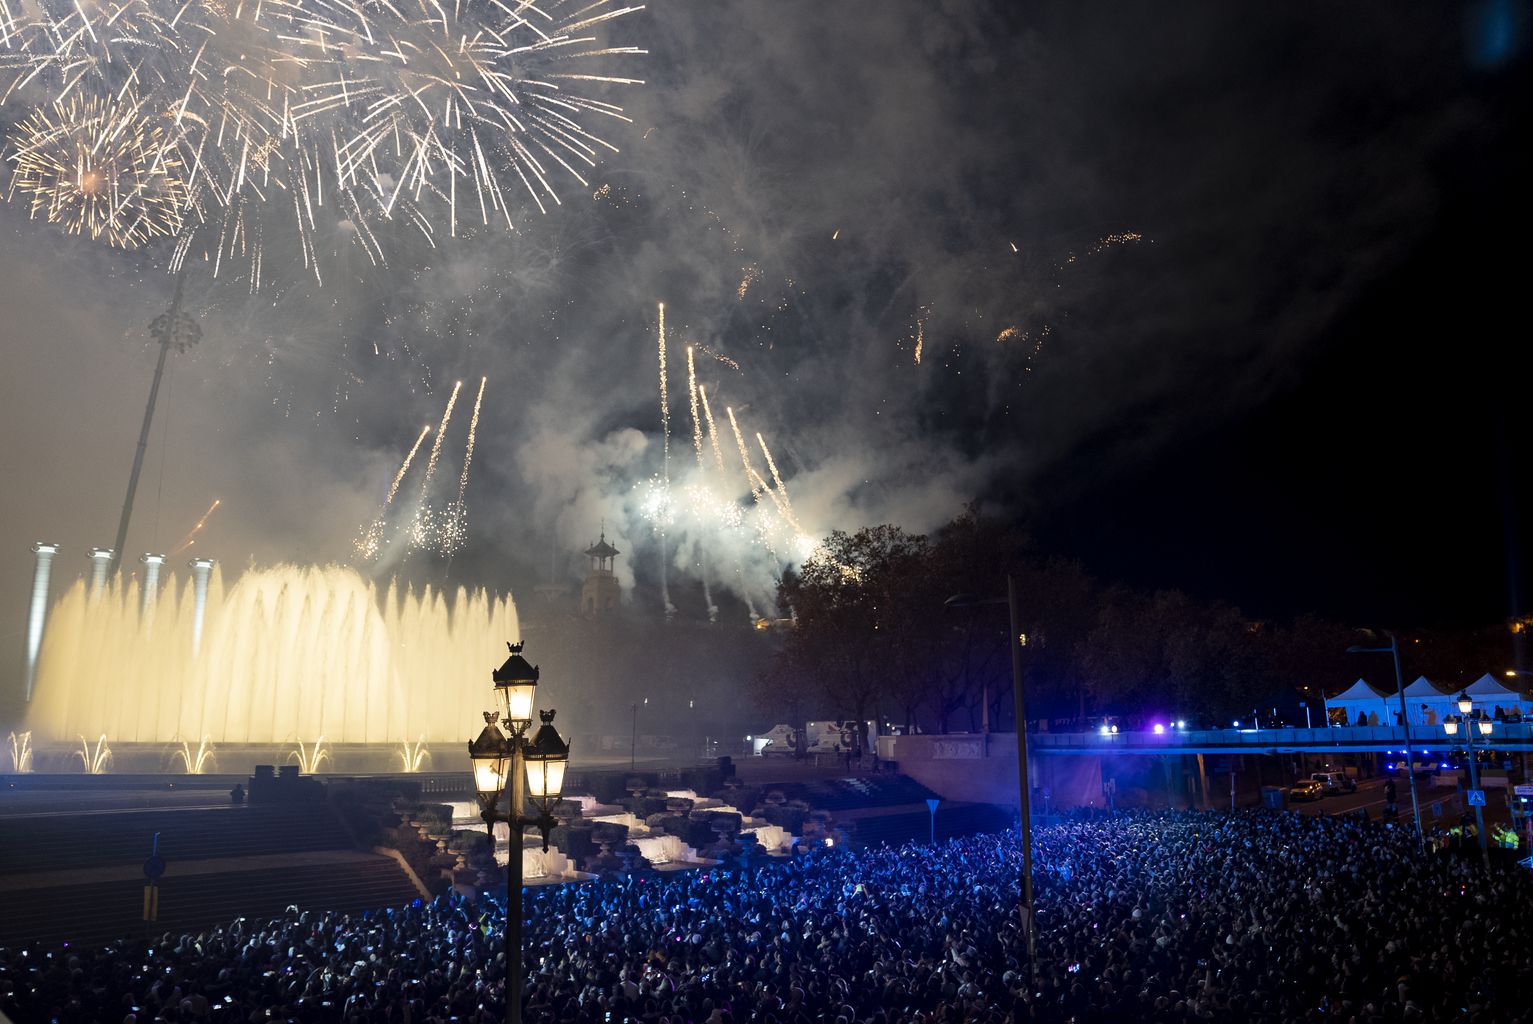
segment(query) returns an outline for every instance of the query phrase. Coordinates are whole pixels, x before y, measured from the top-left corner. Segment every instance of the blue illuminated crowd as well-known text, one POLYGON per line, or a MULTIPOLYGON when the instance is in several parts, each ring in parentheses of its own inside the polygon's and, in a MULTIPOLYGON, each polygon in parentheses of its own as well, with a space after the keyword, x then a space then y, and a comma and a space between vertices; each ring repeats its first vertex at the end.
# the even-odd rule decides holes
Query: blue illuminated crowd
MULTIPOLYGON (((940 844, 860 851, 827 849, 761 867, 639 875, 616 881, 543 888, 529 893, 524 941, 529 1021, 667 1024, 893 1024, 1020 1021, 1493 1022, 1533 1021, 1533 873, 1508 864, 1485 872, 1476 859, 1417 851, 1412 832, 1365 821, 1292 814, 1131 813, 1073 818, 1035 831, 1039 925, 1037 976, 1031 985, 1017 906, 1020 848, 1014 836, 982 836, 940 844)), ((0 1007, 19 1024, 31 1022, 265 1021, 484 1022, 503 1020, 503 915, 497 904, 453 897, 370 915, 303 913, 93 951, 0 950, 0 1007)))

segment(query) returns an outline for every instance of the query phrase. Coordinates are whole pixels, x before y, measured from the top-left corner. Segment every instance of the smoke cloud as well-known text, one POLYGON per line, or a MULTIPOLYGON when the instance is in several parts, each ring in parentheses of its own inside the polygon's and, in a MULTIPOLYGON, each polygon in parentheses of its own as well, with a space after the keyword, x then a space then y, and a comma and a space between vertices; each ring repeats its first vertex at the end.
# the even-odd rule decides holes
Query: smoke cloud
MULTIPOLYGON (((1429 162, 1475 113, 1473 102, 1430 106, 1410 68, 1443 63, 1406 12, 1206 8, 1179 21, 1160 11, 1021 10, 1004 3, 791 0, 785 3, 660 3, 627 26, 651 52, 610 158, 548 214, 432 248, 399 248, 386 268, 358 258, 320 286, 293 280, 252 295, 192 272, 186 288, 205 340, 169 363, 125 558, 172 546, 216 496, 224 502, 193 550, 231 564, 347 561, 422 424, 437 421, 454 381, 489 378, 467 503, 470 543, 452 562, 452 580, 524 592, 549 574, 572 575, 570 557, 605 528, 625 584, 650 603, 662 558, 675 585, 703 577, 759 614, 771 614, 774 575, 804 552, 785 535, 763 544, 724 409, 735 409, 758 471, 769 478, 755 431, 772 447, 798 521, 810 537, 885 520, 929 530, 976 496, 1028 511, 1070 500, 1106 474, 1283 387, 1339 309, 1393 263, 1436 201, 1429 162), (694 465, 684 367, 689 343, 718 421, 727 475, 694 465), (653 482, 662 475, 655 308, 665 301, 670 339, 672 507, 657 518, 653 482), (1267 55, 1328 39, 1302 80, 1267 55), (1341 119, 1335 109, 1373 95, 1390 113, 1341 119), (703 484, 718 503, 697 509, 703 484)), ((86 568, 83 550, 112 538, 155 356, 144 328, 173 290, 155 259, 100 252, 7 209, 0 217, 5 372, 0 376, 6 543, 0 549, 0 617, 19 677, 32 540, 57 540, 56 588, 86 568)), ((438 477, 455 489, 468 417, 460 407, 438 477)), ((374 571, 413 571, 397 549, 374 571)))

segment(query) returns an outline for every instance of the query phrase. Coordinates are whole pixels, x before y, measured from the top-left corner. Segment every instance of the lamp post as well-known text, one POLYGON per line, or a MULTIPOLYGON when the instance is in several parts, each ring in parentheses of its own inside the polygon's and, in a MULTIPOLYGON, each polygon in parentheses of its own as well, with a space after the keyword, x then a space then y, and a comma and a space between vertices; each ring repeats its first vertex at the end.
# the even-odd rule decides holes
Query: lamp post
MULTIPOLYGON (((1482 737, 1489 739, 1493 729, 1493 722, 1486 718, 1472 718, 1473 702, 1467 691, 1462 691, 1456 701, 1463 725, 1469 760, 1471 789, 1484 797, 1479 782, 1474 741, 1474 735, 1477 729, 1482 737)), ((1479 845, 1484 866, 1489 869, 1488 840, 1485 830, 1483 804, 1475 804, 1474 808, 1479 845)), ((1460 722, 1444 721, 1445 732, 1451 738, 1457 735, 1460 722)))
POLYGON ((522 1024, 522 945, 523 831, 530 826, 540 830, 543 850, 548 851, 550 830, 557 824, 550 811, 560 798, 570 748, 553 727, 554 710, 540 712, 541 727, 529 741, 526 734, 531 722, 539 669, 521 657, 522 643, 508 644, 511 656, 491 675, 501 710, 484 713, 485 728, 468 746, 476 791, 493 853, 495 823, 509 824, 508 891, 506 930, 506 1019, 509 1024, 522 1024), (527 814, 528 796, 537 814, 527 814), (501 811, 502 796, 508 797, 507 810, 501 811))
POLYGON ((1037 980, 1036 929, 1034 902, 1027 731, 1021 656, 1024 641, 1021 626, 1017 583, 1014 575, 1007 573, 1007 597, 982 599, 970 594, 959 594, 947 599, 944 606, 951 608, 1006 604, 1009 611, 1009 627, 1008 644, 1011 654, 1014 706, 1017 742, 1019 801, 1022 862, 1022 900, 1020 912, 1028 953, 1030 979, 1037 980))
POLYGON ((1390 642, 1388 647, 1372 647, 1352 646, 1347 649, 1348 653, 1391 653, 1397 682, 1397 693, 1400 706, 1401 723, 1403 728, 1408 780, 1419 847, 1424 848, 1425 844, 1415 777, 1414 758, 1409 718, 1405 697, 1397 640, 1393 632, 1385 632, 1390 642))

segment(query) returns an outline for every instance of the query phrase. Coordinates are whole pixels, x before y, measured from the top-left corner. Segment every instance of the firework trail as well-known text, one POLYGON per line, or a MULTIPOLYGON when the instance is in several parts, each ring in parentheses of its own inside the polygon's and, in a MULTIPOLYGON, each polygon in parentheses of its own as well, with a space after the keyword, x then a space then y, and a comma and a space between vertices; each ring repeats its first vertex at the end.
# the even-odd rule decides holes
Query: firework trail
POLYGON ((759 266, 753 264, 743 269, 743 276, 737 288, 737 299, 743 302, 750 286, 760 279, 761 271, 759 266))
POLYGON ((753 499, 759 504, 765 487, 764 482, 751 465, 749 453, 732 407, 725 407, 735 437, 742 464, 750 486, 753 499))
MULTIPOLYGON (((693 345, 687 347, 689 399, 695 455, 700 479, 706 468, 703 450, 702 423, 699 411, 699 401, 700 391, 696 377, 693 345)), ((713 598, 709 576, 707 553, 705 548, 699 548, 701 575, 703 585, 705 604, 708 610, 710 622, 717 622, 718 608, 713 598)), ((701 488, 705 496, 703 500, 707 501, 706 488, 701 488)))
POLYGON ((430 424, 425 424, 392 481, 384 501, 377 515, 354 545, 359 555, 367 559, 376 558, 381 548, 385 525, 386 512, 396 495, 400 485, 424 439, 431 429, 430 424))
POLYGON ((420 491, 420 502, 425 502, 429 485, 435 473, 446 432, 457 400, 461 390, 461 380, 455 382, 438 429, 428 460, 425 475, 422 481, 420 491))
POLYGON ((689 399, 695 453, 699 471, 704 469, 702 426, 699 411, 699 388, 696 377, 693 347, 688 345, 687 356, 689 399))
POLYGON ((922 306, 917 316, 914 353, 914 364, 921 365, 924 345, 924 331, 925 323, 930 311, 929 306, 922 306))
POLYGON ((755 437, 764 455, 773 480, 775 489, 781 496, 781 504, 785 511, 785 516, 794 527, 798 530, 798 524, 793 514, 787 490, 771 453, 761 433, 757 431, 755 437))
POLYGON ((391 483, 383 507, 386 510, 393 500, 399 488, 401 481, 406 474, 421 444, 431 429, 429 423, 423 426, 421 431, 391 483))
POLYGON ((487 377, 482 376, 472 412, 457 498, 449 513, 440 542, 441 552, 449 557, 466 544, 468 535, 465 498, 470 469, 476 442, 477 428, 487 377))
POLYGON ((410 533, 411 542, 418 547, 426 547, 430 542, 437 515, 428 502, 429 487, 436 470, 446 433, 462 384, 461 379, 455 383, 433 442, 426 469, 421 482, 414 519, 410 533))
POLYGON ((176 555, 193 545, 197 534, 202 530, 212 515, 221 504, 221 499, 215 499, 206 511, 188 532, 169 553, 167 557, 176 555))
POLYGON ((735 370, 740 370, 740 364, 735 360, 712 349, 705 345, 698 346, 703 353, 735 370))
POLYGON ((464 462, 461 474, 457 500, 459 506, 463 506, 476 440, 477 426, 479 419, 483 396, 487 382, 487 376, 483 376, 481 380, 471 417, 464 462))
POLYGON ((663 479, 669 484, 669 454, 670 424, 665 326, 665 307, 662 301, 658 306, 658 354, 660 406, 663 435, 663 479))
POLYGON ((724 472, 724 463, 714 418, 707 398, 705 386, 700 385, 698 390, 708 429, 708 435, 716 465, 721 474, 724 472))
MULTIPOLYGON (((664 302, 658 304, 658 354, 661 413, 663 440, 663 464, 662 485, 666 492, 666 500, 669 505, 669 456, 670 424, 664 302)), ((662 601, 668 621, 674 613, 675 609, 670 597, 667 568, 668 556, 664 526, 657 519, 657 530, 661 548, 660 567, 660 578, 662 601)))

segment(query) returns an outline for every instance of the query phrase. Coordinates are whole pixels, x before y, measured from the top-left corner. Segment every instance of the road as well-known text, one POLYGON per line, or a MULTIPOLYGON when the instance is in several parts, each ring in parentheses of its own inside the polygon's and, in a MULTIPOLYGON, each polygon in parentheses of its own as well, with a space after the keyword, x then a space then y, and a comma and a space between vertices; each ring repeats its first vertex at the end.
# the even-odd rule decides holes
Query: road
MULTIPOLYGON (((1290 803, 1289 808, 1304 814, 1337 816, 1365 809, 1371 817, 1379 817, 1385 806, 1385 777, 1362 780, 1354 793, 1329 796, 1313 802, 1290 803)), ((1451 825, 1463 811, 1462 798, 1452 783, 1451 776, 1438 781, 1447 781, 1447 785, 1436 784, 1431 780, 1418 779, 1418 794, 1424 826, 1440 821, 1451 825), (1434 815, 1433 806, 1440 808, 1440 813, 1434 815)), ((1411 814, 1411 800, 1408 780, 1402 776, 1395 779, 1397 790, 1396 798, 1402 820, 1408 820, 1411 814)))

